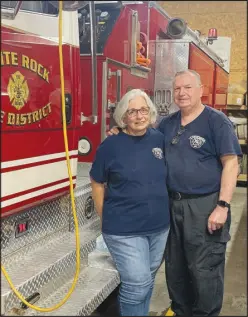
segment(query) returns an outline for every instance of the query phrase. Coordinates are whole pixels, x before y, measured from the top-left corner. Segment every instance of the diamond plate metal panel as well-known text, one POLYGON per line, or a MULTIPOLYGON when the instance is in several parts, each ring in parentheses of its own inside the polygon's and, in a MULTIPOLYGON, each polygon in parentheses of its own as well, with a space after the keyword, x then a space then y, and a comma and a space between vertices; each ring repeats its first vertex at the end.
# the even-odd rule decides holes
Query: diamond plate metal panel
POLYGON ((77 169, 77 174, 83 177, 85 177, 89 178, 89 174, 92 164, 93 163, 89 163, 83 162, 85 163, 78 162, 77 169))
POLYGON ((77 178, 76 187, 75 192, 77 192, 81 190, 85 190, 86 193, 88 189, 91 189, 91 186, 89 177, 88 177, 81 176, 77 178))
POLYGON ((95 249, 93 252, 89 253, 88 258, 88 263, 90 267, 94 267, 103 269, 116 270, 116 268, 113 261, 111 256, 109 252, 105 252, 99 251, 95 249))
MULTIPOLYGON (((68 301, 60 308, 58 310, 48 313, 42 313, 34 311, 30 309, 26 312, 26 316, 42 315, 43 316, 89 316, 107 297, 120 283, 119 275, 116 270, 103 270, 96 268, 86 267, 81 273, 77 284, 75 290, 68 301)), ((65 295, 68 291, 72 282, 70 281, 44 300, 42 301, 40 300, 38 304, 41 307, 50 307, 58 303, 65 295)))
MULTIPOLYGON (((75 201, 79 225, 82 226, 93 221, 100 218, 99 217, 94 207, 94 206, 91 193, 91 188, 90 179, 82 176, 81 181, 79 181, 75 190, 75 201)), ((74 231, 74 221, 71 206, 71 201, 70 203, 70 231, 74 231)))
MULTIPOLYGON (((34 243, 40 243, 42 239, 46 239, 58 232, 63 232, 71 230, 74 230, 74 221, 72 213, 70 195, 65 195, 67 196, 60 197, 53 201, 50 201, 30 209, 24 212, 13 215, 2 219, 1 226, 1 253, 2 257, 6 257, 19 250, 24 253, 33 248, 34 243), (26 234, 17 238, 15 236, 15 224, 16 222, 27 218, 29 221, 29 232, 26 234)), ((89 178, 83 176, 89 168, 88 166, 81 166, 78 172, 80 173, 78 177, 77 185, 74 191, 75 195, 77 215, 79 222, 79 226, 82 226, 94 220, 98 217, 94 209, 93 209, 91 218, 85 214, 85 210, 87 199, 91 193, 91 187, 89 178)))
POLYGON ((30 255, 28 254, 34 254, 38 250, 46 250, 47 246, 49 246, 52 240, 53 241, 58 241, 68 234, 69 233, 62 232, 58 232, 56 233, 48 236, 43 239, 41 239, 34 243, 35 244, 28 245, 13 253, 4 257, 2 257, 1 262, 1 263, 9 269, 19 264, 17 263, 22 263, 25 258, 26 257, 30 255))
POLYGON ((175 40, 167 40, 169 41, 163 40, 165 41, 156 41, 156 64, 155 81, 160 79, 160 82, 155 83, 156 87, 159 83, 171 81, 173 78, 176 72, 188 69, 189 47, 189 43, 175 40))
MULTIPOLYGON (((75 235, 69 230, 74 230, 74 221, 72 216, 70 196, 68 195, 30 209, 25 212, 3 219, 2 224, 2 262, 5 266, 14 284, 25 298, 38 291, 41 296, 39 302, 56 299, 61 296, 64 297, 66 292, 60 290, 68 290, 71 285, 71 280, 75 271, 75 235), (30 233, 15 239, 14 225, 16 221, 29 217, 30 233), (55 291, 57 296, 50 295, 55 291)), ((92 268, 88 271, 89 275, 85 277, 85 267, 88 263, 88 254, 95 249, 96 239, 101 233, 100 220, 91 202, 91 190, 90 181, 88 176, 90 164, 86 166, 79 164, 77 184, 75 190, 75 196, 77 212, 80 227, 82 270, 80 277, 79 287, 82 286, 81 294, 84 292, 86 300, 82 306, 79 299, 71 303, 74 309, 74 304, 80 304, 77 308, 75 315, 87 315, 96 309, 99 305, 116 287, 119 283, 119 277, 114 267, 110 269, 111 273, 107 272, 111 266, 111 260, 107 260, 102 258, 97 265, 96 257, 93 261, 98 268, 92 268), (92 271, 99 274, 96 279, 92 271), (103 274, 102 269, 108 273, 103 274)), ((6 313, 19 306, 19 300, 12 292, 3 276, 2 277, 2 293, 1 314, 6 313)), ((72 307, 68 306, 71 308, 64 315, 70 315, 72 307)))
MULTIPOLYGON (((25 297, 29 296, 35 292, 39 292, 43 298, 55 291, 72 277, 75 271, 75 239, 74 234, 69 232, 59 237, 55 241, 51 241, 46 245, 41 246, 33 252, 22 258, 21 261, 15 262, 15 265, 9 265, 6 263, 7 270, 14 284, 17 288, 25 297)), ((100 225, 99 221, 95 221, 95 223, 84 227, 80 230, 80 234, 81 250, 80 248, 81 259, 85 259, 89 253, 93 251, 96 245, 95 237, 100 234, 100 225)), ((19 307, 19 300, 10 289, 4 277, 2 275, 2 291, 1 298, 4 303, 4 309, 3 313, 14 307, 19 307)))
POLYGON ((158 112, 163 115, 167 115, 172 112, 178 109, 176 105, 173 102, 173 82, 174 76, 176 72, 188 69, 189 51, 189 42, 180 40, 160 40, 155 42, 156 51, 155 72, 155 85, 154 90, 155 94, 154 98, 154 102, 158 109, 158 112))
POLYGON ((1 224, 1 253, 2 257, 10 254, 24 247, 25 246, 30 245, 47 236, 55 232, 62 230, 69 230, 69 205, 65 196, 60 198, 30 209, 25 212, 16 214, 2 219, 1 224), (29 232, 26 234, 15 239, 15 222, 25 218, 29 218, 29 232))

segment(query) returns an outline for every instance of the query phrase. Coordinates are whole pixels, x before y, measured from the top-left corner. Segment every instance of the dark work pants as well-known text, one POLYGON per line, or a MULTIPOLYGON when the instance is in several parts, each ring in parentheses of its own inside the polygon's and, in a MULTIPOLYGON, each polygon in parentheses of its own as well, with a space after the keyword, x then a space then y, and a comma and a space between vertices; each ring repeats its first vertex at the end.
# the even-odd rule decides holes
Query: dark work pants
POLYGON ((231 220, 230 209, 228 212, 228 218, 223 228, 210 235, 207 228, 208 218, 216 206, 219 197, 219 193, 215 193, 210 195, 202 197, 177 201, 171 199, 170 203, 171 219, 171 225, 166 247, 165 256, 166 280, 170 298, 172 301, 171 308, 178 316, 218 316, 222 307, 224 283, 225 253, 226 249, 226 244, 230 239, 229 231, 231 220))

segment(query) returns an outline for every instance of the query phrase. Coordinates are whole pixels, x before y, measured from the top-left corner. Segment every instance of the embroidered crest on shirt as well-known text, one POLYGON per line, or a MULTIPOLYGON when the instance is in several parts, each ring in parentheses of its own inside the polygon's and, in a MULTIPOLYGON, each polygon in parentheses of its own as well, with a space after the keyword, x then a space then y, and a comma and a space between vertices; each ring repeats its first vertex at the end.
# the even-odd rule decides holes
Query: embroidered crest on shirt
POLYGON ((163 152, 161 148, 153 148, 152 151, 155 157, 159 159, 162 159, 163 157, 163 152))
POLYGON ((199 148, 207 141, 204 138, 199 136, 194 135, 189 138, 191 147, 195 148, 199 148))

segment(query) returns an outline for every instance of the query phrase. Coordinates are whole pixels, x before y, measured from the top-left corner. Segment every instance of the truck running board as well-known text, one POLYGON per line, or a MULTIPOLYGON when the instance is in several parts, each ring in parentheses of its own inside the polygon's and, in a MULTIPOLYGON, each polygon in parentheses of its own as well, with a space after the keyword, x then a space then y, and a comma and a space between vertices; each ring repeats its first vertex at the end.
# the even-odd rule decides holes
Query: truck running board
MULTIPOLYGON (((50 307, 58 303, 67 293, 72 283, 75 270, 75 232, 64 232, 53 236, 53 238, 40 244, 34 251, 31 250, 22 256, 15 254, 4 260, 4 264, 9 275, 15 286, 26 299, 36 293, 40 294, 40 299, 34 304, 40 307, 50 307)), ((100 235, 100 227, 99 220, 97 217, 94 221, 80 228, 80 238, 81 246, 80 250, 81 258, 81 271, 78 283, 73 293, 66 304, 56 311, 45 313, 46 316, 55 315, 87 315, 94 311, 111 292, 116 288, 119 283, 119 276, 113 264, 109 253, 102 254, 101 252, 95 251, 96 241, 96 237, 100 235)), ((21 306, 20 301, 11 290, 5 278, 2 275, 1 309, 1 313, 7 315, 12 315, 13 311, 18 311, 21 306)), ((22 310, 22 315, 28 315, 45 314, 30 309, 22 310)))
MULTIPOLYGON (((27 311, 25 316, 37 315, 48 316, 89 316, 112 292, 119 284, 119 276, 113 265, 109 265, 109 268, 101 269, 97 267, 93 267, 89 266, 82 268, 79 279, 74 291, 68 301, 61 307, 57 310, 49 313, 42 313, 29 309, 27 311)), ((51 307, 61 301, 70 288, 73 280, 71 279, 56 291, 43 300, 38 303, 41 307, 51 307)))

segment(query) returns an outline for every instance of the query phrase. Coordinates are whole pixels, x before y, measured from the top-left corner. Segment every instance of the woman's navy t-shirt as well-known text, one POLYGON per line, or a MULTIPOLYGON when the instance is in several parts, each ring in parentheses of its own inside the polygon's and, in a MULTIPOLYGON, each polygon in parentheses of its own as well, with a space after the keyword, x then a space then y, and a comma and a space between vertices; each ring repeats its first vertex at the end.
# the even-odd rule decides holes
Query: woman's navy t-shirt
POLYGON ((132 136, 121 132, 117 135, 110 136, 104 140, 97 150, 96 156, 89 175, 98 183, 107 183, 105 194, 103 210, 102 231, 107 234, 120 235, 136 235, 152 233, 165 229, 169 224, 169 213, 168 196, 166 184, 167 172, 167 168, 164 155, 164 135, 155 129, 149 128, 143 136, 132 136))

